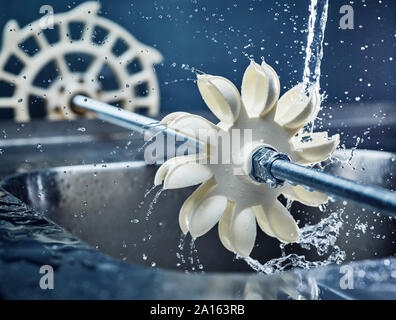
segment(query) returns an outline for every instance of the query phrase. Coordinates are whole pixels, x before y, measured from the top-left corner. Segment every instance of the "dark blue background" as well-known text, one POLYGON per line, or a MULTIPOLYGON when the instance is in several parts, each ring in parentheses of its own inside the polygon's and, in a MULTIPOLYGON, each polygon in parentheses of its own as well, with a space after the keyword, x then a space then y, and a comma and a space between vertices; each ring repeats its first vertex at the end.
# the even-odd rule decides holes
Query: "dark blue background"
MULTIPOLYGON (((301 47, 305 46, 307 33, 302 31, 307 28, 309 0, 294 1, 212 0, 160 0, 156 1, 140 0, 129 1, 121 0, 103 0, 101 14, 125 27, 142 42, 156 47, 164 56, 163 64, 157 67, 157 71, 161 88, 161 110, 166 113, 181 109, 198 112, 205 108, 193 81, 195 74, 181 65, 187 65, 208 73, 223 75, 234 81, 239 88, 243 72, 249 61, 247 55, 252 55, 259 62, 262 56, 279 74, 283 92, 302 79, 303 64, 305 53, 301 47)), ((396 101, 395 86, 395 18, 396 0, 359 0, 353 1, 329 0, 329 15, 325 35, 324 58, 322 64, 321 87, 328 95, 326 103, 341 105, 348 103, 356 103, 356 97, 360 98, 359 103, 378 101, 396 101), (339 8, 344 4, 351 4, 355 13, 355 30, 340 30, 339 25, 339 8)), ((9 19, 14 18, 23 26, 32 21, 40 18, 39 9, 44 3, 53 6, 55 13, 66 11, 84 1, 22 0, 0 1, 0 26, 4 26, 9 19)))

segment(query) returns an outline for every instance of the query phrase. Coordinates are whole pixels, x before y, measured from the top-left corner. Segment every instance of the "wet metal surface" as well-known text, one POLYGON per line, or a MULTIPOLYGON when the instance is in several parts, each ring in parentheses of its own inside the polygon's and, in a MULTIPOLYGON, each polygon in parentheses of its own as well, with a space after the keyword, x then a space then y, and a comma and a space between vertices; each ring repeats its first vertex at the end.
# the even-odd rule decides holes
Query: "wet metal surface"
POLYGON ((123 264, 92 250, 65 231, 27 207, 12 196, 1 190, 0 195, 0 277, 0 297, 4 299, 163 299, 241 299, 245 298, 274 299, 351 299, 355 298, 372 299, 393 299, 396 293, 396 259, 392 258, 348 264, 354 279, 353 289, 343 290, 339 284, 341 279, 340 266, 332 266, 305 271, 298 271, 269 276, 253 274, 185 274, 178 272, 164 271, 123 264), (54 267, 54 290, 42 290, 39 286, 40 276, 39 267, 50 264, 54 267))
MULTIPOLYGON (((180 205, 194 188, 159 193, 157 203, 151 204, 160 189, 155 189, 145 198, 146 190, 151 187, 155 169, 142 163, 142 154, 135 151, 142 145, 142 138, 124 130, 112 128, 102 129, 106 124, 86 120, 75 123, 30 123, 23 136, 11 126, 7 131, 7 146, 3 146, 1 177, 17 172, 22 173, 6 179, 0 193, 0 298, 82 298, 103 299, 110 298, 133 299, 156 298, 160 299, 197 298, 289 298, 394 298, 396 290, 396 260, 389 257, 395 254, 395 221, 351 204, 338 201, 330 204, 325 212, 293 203, 291 210, 293 215, 301 220, 301 224, 318 222, 332 211, 344 210, 340 217, 345 221, 337 242, 344 247, 348 260, 376 259, 348 264, 352 268, 355 282, 353 291, 340 289, 340 266, 335 265, 304 271, 297 271, 268 276, 253 273, 244 261, 236 259, 219 244, 216 228, 196 242, 199 257, 206 273, 184 274, 184 268, 192 270, 188 260, 179 267, 180 259, 176 255, 180 241, 177 216, 180 205), (39 286, 40 275, 39 268, 45 264, 53 265, 55 274, 55 290, 42 290, 39 286), (364 232, 355 228, 358 223, 375 227, 364 232), (53 139, 54 125, 62 132, 59 140, 53 139), (77 130, 82 127, 86 128, 84 132, 77 130), (36 146, 42 144, 42 151, 36 146), (58 168, 38 170, 47 167, 58 168), (228 274, 209 271, 222 271, 228 274)), ((380 185, 390 189, 395 187, 394 176, 396 163, 392 154, 373 152, 354 152, 355 156, 348 162, 352 151, 337 156, 343 161, 334 172, 351 179, 380 185)), ((259 233, 258 244, 253 253, 261 262, 280 255, 279 243, 259 233)), ((312 252, 293 246, 287 250, 306 255, 307 259, 318 260, 324 258, 312 252)), ((187 238, 183 247, 188 251, 190 242, 187 238)))
POLYGON ((332 266, 305 271, 298 271, 269 276, 253 274, 185 274, 178 272, 164 271, 123 264, 90 249, 74 237, 24 205, 19 200, 1 190, 0 199, 0 280, 0 298, 5 299, 165 299, 241 299, 245 298, 274 299, 345 299, 362 298, 393 299, 396 293, 396 259, 394 258, 348 264, 354 279, 353 289, 343 290, 339 284, 341 279, 340 266, 332 266), (54 267, 54 290, 42 290, 39 286, 40 276, 39 267, 50 264, 54 267))
MULTIPOLYGON (((147 193, 153 185, 153 180, 156 170, 156 166, 147 166, 137 157, 135 161, 107 164, 62 167, 16 175, 5 181, 4 188, 30 206, 90 245, 91 247, 122 261, 128 263, 167 269, 192 270, 189 262, 182 261, 189 257, 190 236, 186 237, 183 251, 179 250, 181 235, 178 223, 179 209, 184 201, 194 189, 161 191, 157 188, 147 193)), ((343 224, 336 243, 346 254, 346 261, 352 261, 373 258, 388 257, 396 253, 395 238, 396 222, 388 217, 379 215, 369 209, 363 208, 355 204, 342 201, 328 203, 324 212, 316 208, 307 207, 296 203, 292 204, 291 212, 296 219, 301 221, 300 225, 317 223, 334 212, 340 213, 343 224), (356 227, 361 223, 368 229, 363 232, 356 227)), ((393 154, 370 151, 356 151, 353 159, 348 161, 350 150, 337 153, 338 161, 326 166, 325 170, 354 180, 383 186, 389 189, 395 188, 391 174, 396 171, 393 154)), ((223 248, 217 236, 217 228, 213 228, 209 233, 195 242, 195 247, 200 263, 191 263, 198 271, 201 263, 204 271, 229 272, 250 272, 250 267, 242 260, 235 260, 234 255, 223 248)), ((260 261, 267 261, 280 256, 279 242, 259 232, 252 256, 260 261)), ((303 254, 310 260, 323 260, 326 256, 319 257, 315 249, 307 250, 296 245, 292 245, 287 248, 288 253, 303 254)))

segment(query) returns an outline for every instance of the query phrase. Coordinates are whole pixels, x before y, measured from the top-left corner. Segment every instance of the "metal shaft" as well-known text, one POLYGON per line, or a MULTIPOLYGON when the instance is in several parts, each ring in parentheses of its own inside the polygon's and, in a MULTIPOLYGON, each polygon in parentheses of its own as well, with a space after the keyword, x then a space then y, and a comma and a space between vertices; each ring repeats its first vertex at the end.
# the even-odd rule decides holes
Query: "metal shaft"
POLYGON ((305 167, 285 160, 278 160, 273 161, 270 170, 272 175, 279 179, 289 181, 296 184, 300 184, 336 197, 349 200, 361 205, 365 205, 396 218, 396 193, 380 187, 358 183, 348 179, 331 175, 312 168, 305 167))
POLYGON ((132 130, 139 132, 143 134, 150 131, 150 134, 148 138, 156 136, 156 133, 163 133, 165 135, 174 139, 175 143, 183 143, 187 142, 192 144, 199 151, 203 147, 200 141, 194 140, 190 137, 178 132, 172 130, 168 130, 165 126, 161 125, 159 121, 148 117, 119 108, 110 105, 81 95, 76 95, 71 102, 78 107, 95 113, 98 119, 132 130))
MULTIPOLYGON (((396 193, 380 187, 357 183, 357 182, 325 173, 312 168, 306 167, 290 162, 287 156, 268 148, 261 148, 252 157, 252 170, 251 177, 262 183, 270 182, 275 185, 287 181, 293 184, 299 184, 334 196, 352 201, 362 205, 365 205, 396 218, 396 193)), ((80 95, 73 97, 73 103, 79 107, 95 112, 100 119, 130 129, 141 132, 148 130, 162 131, 167 135, 171 135, 178 136, 178 141, 187 140, 191 140, 191 138, 182 134, 169 130, 164 126, 160 125, 156 120, 111 106, 80 95)), ((197 147, 201 147, 200 143, 194 140, 193 142, 197 147)))
POLYGON ((81 108, 94 112, 99 119, 112 123, 125 128, 143 133, 149 129, 157 128, 159 131, 165 129, 165 127, 158 126, 159 122, 157 120, 134 113, 107 104, 81 95, 77 95, 72 100, 73 104, 81 108))

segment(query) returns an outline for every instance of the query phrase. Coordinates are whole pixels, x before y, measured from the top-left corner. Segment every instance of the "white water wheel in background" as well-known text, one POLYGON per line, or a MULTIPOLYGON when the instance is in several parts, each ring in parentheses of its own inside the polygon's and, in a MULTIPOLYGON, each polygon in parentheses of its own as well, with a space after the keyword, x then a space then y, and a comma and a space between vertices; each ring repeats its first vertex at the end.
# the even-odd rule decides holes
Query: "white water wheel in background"
POLYGON ((34 108, 41 108, 42 117, 52 120, 61 119, 73 119, 82 115, 91 116, 72 106, 71 100, 74 95, 81 94, 133 111, 144 111, 152 116, 159 113, 159 86, 152 64, 161 62, 162 56, 158 51, 139 42, 126 30, 113 22, 97 15, 100 5, 96 2, 87 2, 66 13, 53 15, 53 29, 41 29, 39 20, 32 23, 21 29, 15 20, 9 21, 4 29, 2 50, 0 54, 0 82, 9 94, 0 98, 0 108, 13 109, 15 121, 29 121, 34 113, 40 112, 34 108))

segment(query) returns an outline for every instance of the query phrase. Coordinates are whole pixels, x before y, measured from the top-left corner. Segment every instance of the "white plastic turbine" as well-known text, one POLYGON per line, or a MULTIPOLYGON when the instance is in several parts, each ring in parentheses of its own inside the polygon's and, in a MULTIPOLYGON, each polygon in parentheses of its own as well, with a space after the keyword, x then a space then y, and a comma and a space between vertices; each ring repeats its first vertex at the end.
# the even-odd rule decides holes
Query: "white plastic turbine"
POLYGON ((184 203, 179 213, 179 223, 183 234, 189 232, 193 238, 202 236, 218 223, 219 238, 225 247, 241 256, 249 256, 254 246, 256 235, 256 222, 265 233, 284 242, 297 242, 299 235, 299 228, 290 213, 277 199, 280 194, 309 206, 318 206, 328 201, 327 195, 315 191, 310 192, 301 186, 284 185, 278 188, 256 182, 249 176, 249 163, 250 155, 261 146, 269 146, 278 151, 287 154, 293 162, 305 165, 311 165, 327 159, 339 145, 339 134, 328 138, 327 132, 308 133, 303 136, 297 134, 304 125, 315 118, 320 107, 320 100, 316 91, 305 94, 300 84, 289 90, 279 100, 280 86, 276 72, 264 62, 260 65, 252 61, 244 73, 240 95, 236 87, 227 79, 219 76, 205 75, 198 75, 198 88, 209 109, 216 115, 220 122, 216 125, 199 116, 183 112, 177 112, 169 115, 161 121, 170 129, 197 136, 196 132, 203 129, 208 135, 228 133, 235 129, 252 129, 252 141, 246 145, 241 140, 242 146, 232 151, 238 161, 233 161, 229 164, 211 163, 211 157, 220 153, 224 147, 221 138, 210 144, 198 157, 193 155, 181 156, 168 160, 158 169, 155 179, 155 185, 164 184, 164 189, 173 189, 196 185, 202 183, 184 203))
POLYGON ((7 97, 0 97, 0 108, 14 109, 15 121, 26 121, 30 120, 29 109, 29 96, 45 100, 46 115, 48 119, 76 118, 78 114, 71 108, 70 101, 75 94, 83 94, 104 102, 110 103, 116 101, 120 103, 120 107, 133 111, 139 108, 146 108, 149 115, 157 115, 159 110, 159 88, 157 78, 153 70, 153 64, 162 61, 162 55, 155 49, 141 43, 137 40, 126 30, 112 21, 97 15, 100 8, 100 2, 85 2, 67 13, 56 14, 52 16, 53 30, 42 29, 42 21, 38 20, 20 29, 16 21, 12 20, 8 22, 4 28, 2 49, 0 55, 0 82, 4 82, 15 89, 12 95, 7 97), (92 59, 90 64, 85 71, 71 70, 66 59, 66 55, 75 54, 88 56, 92 59), (35 83, 36 77, 51 63, 55 63, 57 75, 50 83, 35 83), (110 88, 104 88, 98 79, 100 73, 104 65, 108 67, 112 72, 117 83, 110 88), (79 26, 80 30, 79 37, 73 38, 71 31, 72 26, 79 26), (18 64, 22 66, 19 70, 8 70, 7 66, 10 62, 14 65, 18 64), (99 31, 105 35, 104 40, 99 42, 94 40, 99 31), (47 31, 56 34, 56 41, 50 41, 46 34, 47 31), (26 43, 32 44, 37 49, 29 53, 25 48, 26 43), (146 86, 146 90, 137 90, 137 86, 146 86))

